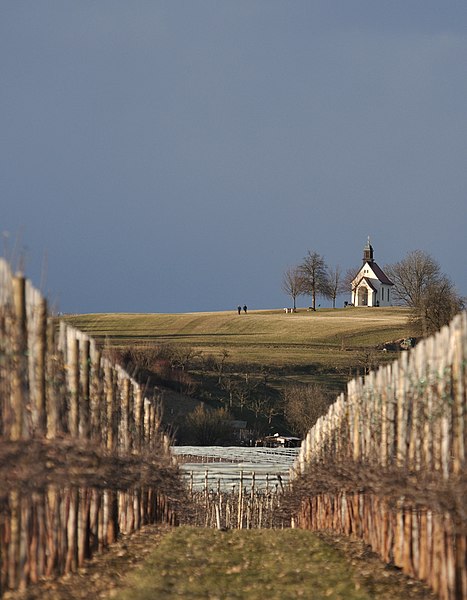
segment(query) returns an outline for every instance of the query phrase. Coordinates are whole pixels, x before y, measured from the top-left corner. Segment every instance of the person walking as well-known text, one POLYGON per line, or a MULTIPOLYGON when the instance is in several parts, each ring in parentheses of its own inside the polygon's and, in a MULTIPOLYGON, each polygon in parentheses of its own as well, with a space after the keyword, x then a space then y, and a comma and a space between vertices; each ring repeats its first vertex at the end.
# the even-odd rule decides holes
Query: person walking
POLYGON ((241 312, 241 307, 239 304, 237 310, 238 308, 238 313, 240 316, 241 312))
POLYGON ((243 309, 243 310, 246 315, 247 311, 247 306, 245 305, 244 304, 243 309))

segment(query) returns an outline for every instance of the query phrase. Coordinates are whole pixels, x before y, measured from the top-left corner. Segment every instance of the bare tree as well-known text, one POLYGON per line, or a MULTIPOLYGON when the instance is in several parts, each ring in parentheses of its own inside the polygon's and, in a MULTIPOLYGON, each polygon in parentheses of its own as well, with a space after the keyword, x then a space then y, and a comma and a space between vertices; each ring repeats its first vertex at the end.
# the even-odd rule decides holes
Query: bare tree
POLYGON ((351 294, 353 287, 353 283, 361 267, 354 267, 352 268, 347 268, 342 278, 342 293, 347 293, 351 294))
POLYGON ((269 403, 267 396, 259 394, 256 394, 251 400, 249 407, 255 415, 256 419, 258 419, 260 415, 264 415, 267 410, 269 403))
POLYGON ((193 347, 180 345, 181 346, 173 346, 171 350, 171 354, 170 358, 172 369, 178 369, 184 371, 188 370, 193 360, 201 356, 201 352, 193 347))
POLYGON ((307 432, 315 423, 320 416, 326 413, 330 405, 336 396, 317 384, 309 384, 307 385, 293 385, 286 387, 283 393, 284 403, 284 413, 288 423, 295 432, 299 435, 304 436, 307 432))
POLYGON ((311 295, 312 299, 312 309, 316 311, 316 295, 319 294, 326 296, 328 289, 328 280, 327 267, 323 257, 316 252, 309 251, 298 268, 303 279, 303 292, 311 295))
POLYGON ((395 301, 412 309, 412 320, 419 328, 422 335, 428 335, 436 331, 451 320, 453 316, 463 308, 464 302, 457 292, 453 284, 447 276, 443 274, 437 261, 424 251, 416 250, 407 254, 403 260, 385 267, 385 271, 394 283, 393 297, 395 301))
POLYGON ((217 382, 219 386, 222 385, 222 382, 226 367, 226 361, 229 356, 229 352, 226 348, 222 348, 220 352, 219 356, 209 355, 204 357, 204 368, 207 370, 211 370, 215 372, 217 376, 217 382))
POLYGON ((304 293, 304 284, 303 277, 301 271, 298 267, 288 267, 283 275, 282 284, 282 289, 286 294, 292 298, 293 302, 293 310, 296 311, 296 298, 304 293))
POLYGON ((336 304, 336 299, 339 294, 344 293, 350 289, 346 284, 342 271, 339 265, 328 269, 328 290, 326 294, 327 297, 332 300, 333 304, 334 309, 336 304))
POLYGON ((429 286, 438 281, 441 275, 441 270, 439 264, 427 253, 421 250, 416 250, 407 254, 403 260, 386 266, 385 271, 394 284, 392 295, 393 300, 400 304, 412 307, 419 306, 425 291, 429 286))
POLYGON ((465 308, 465 300, 459 296, 452 283, 447 276, 442 276, 439 280, 426 287, 422 296, 420 304, 413 312, 413 319, 416 325, 418 325, 422 335, 427 336, 437 331, 444 325, 448 324, 457 313, 465 308))

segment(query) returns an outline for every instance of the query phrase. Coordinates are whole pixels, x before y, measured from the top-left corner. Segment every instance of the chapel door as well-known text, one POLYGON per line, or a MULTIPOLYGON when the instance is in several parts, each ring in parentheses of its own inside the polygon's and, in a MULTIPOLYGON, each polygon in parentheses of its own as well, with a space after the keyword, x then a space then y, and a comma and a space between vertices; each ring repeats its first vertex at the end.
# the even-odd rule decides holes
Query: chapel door
POLYGON ((358 293, 358 306, 367 306, 368 304, 368 289, 363 286, 359 288, 358 293))

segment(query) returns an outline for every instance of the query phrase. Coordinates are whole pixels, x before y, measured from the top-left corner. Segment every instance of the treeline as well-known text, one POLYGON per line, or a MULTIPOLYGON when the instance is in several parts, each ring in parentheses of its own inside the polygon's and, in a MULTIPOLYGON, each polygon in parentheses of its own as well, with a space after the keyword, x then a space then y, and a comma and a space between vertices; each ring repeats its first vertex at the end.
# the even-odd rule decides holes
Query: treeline
POLYGON ((345 293, 350 291, 351 282, 358 270, 348 270, 345 274, 340 266, 329 267, 326 263, 324 257, 316 251, 308 251, 306 255, 300 264, 287 268, 283 275, 282 284, 282 290, 293 300, 293 309, 296 310, 296 301, 299 296, 307 295, 311 296, 311 306, 312 310, 316 310, 316 302, 318 295, 331 300, 335 309, 337 296, 340 294, 345 293))

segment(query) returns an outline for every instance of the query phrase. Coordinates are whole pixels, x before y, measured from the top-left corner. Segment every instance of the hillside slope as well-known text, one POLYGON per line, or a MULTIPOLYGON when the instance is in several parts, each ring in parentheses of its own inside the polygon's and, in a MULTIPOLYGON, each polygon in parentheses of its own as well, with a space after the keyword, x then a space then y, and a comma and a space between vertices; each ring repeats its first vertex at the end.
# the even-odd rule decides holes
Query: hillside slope
MULTIPOLYGON (((253 311, 246 314, 234 312, 171 314, 107 314, 65 315, 65 320, 99 340, 127 370, 140 378, 142 382, 157 386, 166 424, 177 432, 176 439, 186 443, 195 441, 186 429, 186 418, 200 400, 213 408, 226 408, 233 419, 246 422, 252 437, 277 432, 299 433, 310 426, 344 388, 349 379, 397 356, 396 352, 383 351, 382 344, 410 336, 411 332, 407 325, 407 311, 401 308, 347 309, 300 310, 293 314, 282 311, 253 311), (294 384, 317 384, 320 389, 297 399, 294 384)), ((209 442, 203 437, 196 443, 203 445, 209 442)), ((228 443, 224 435, 218 442, 228 443)))
POLYGON ((286 314, 282 311, 255 311, 239 315, 235 312, 189 313, 177 314, 103 314, 69 315, 64 317, 67 321, 96 338, 113 346, 121 347, 146 344, 157 345, 164 344, 190 346, 201 353, 219 355, 225 348, 229 354, 227 361, 233 364, 260 364, 277 368, 284 367, 305 366, 312 362, 328 367, 348 367, 355 363, 348 353, 370 348, 375 349, 379 344, 412 335, 407 323, 407 310, 401 308, 323 309, 316 312, 301 310, 294 314, 286 314))

